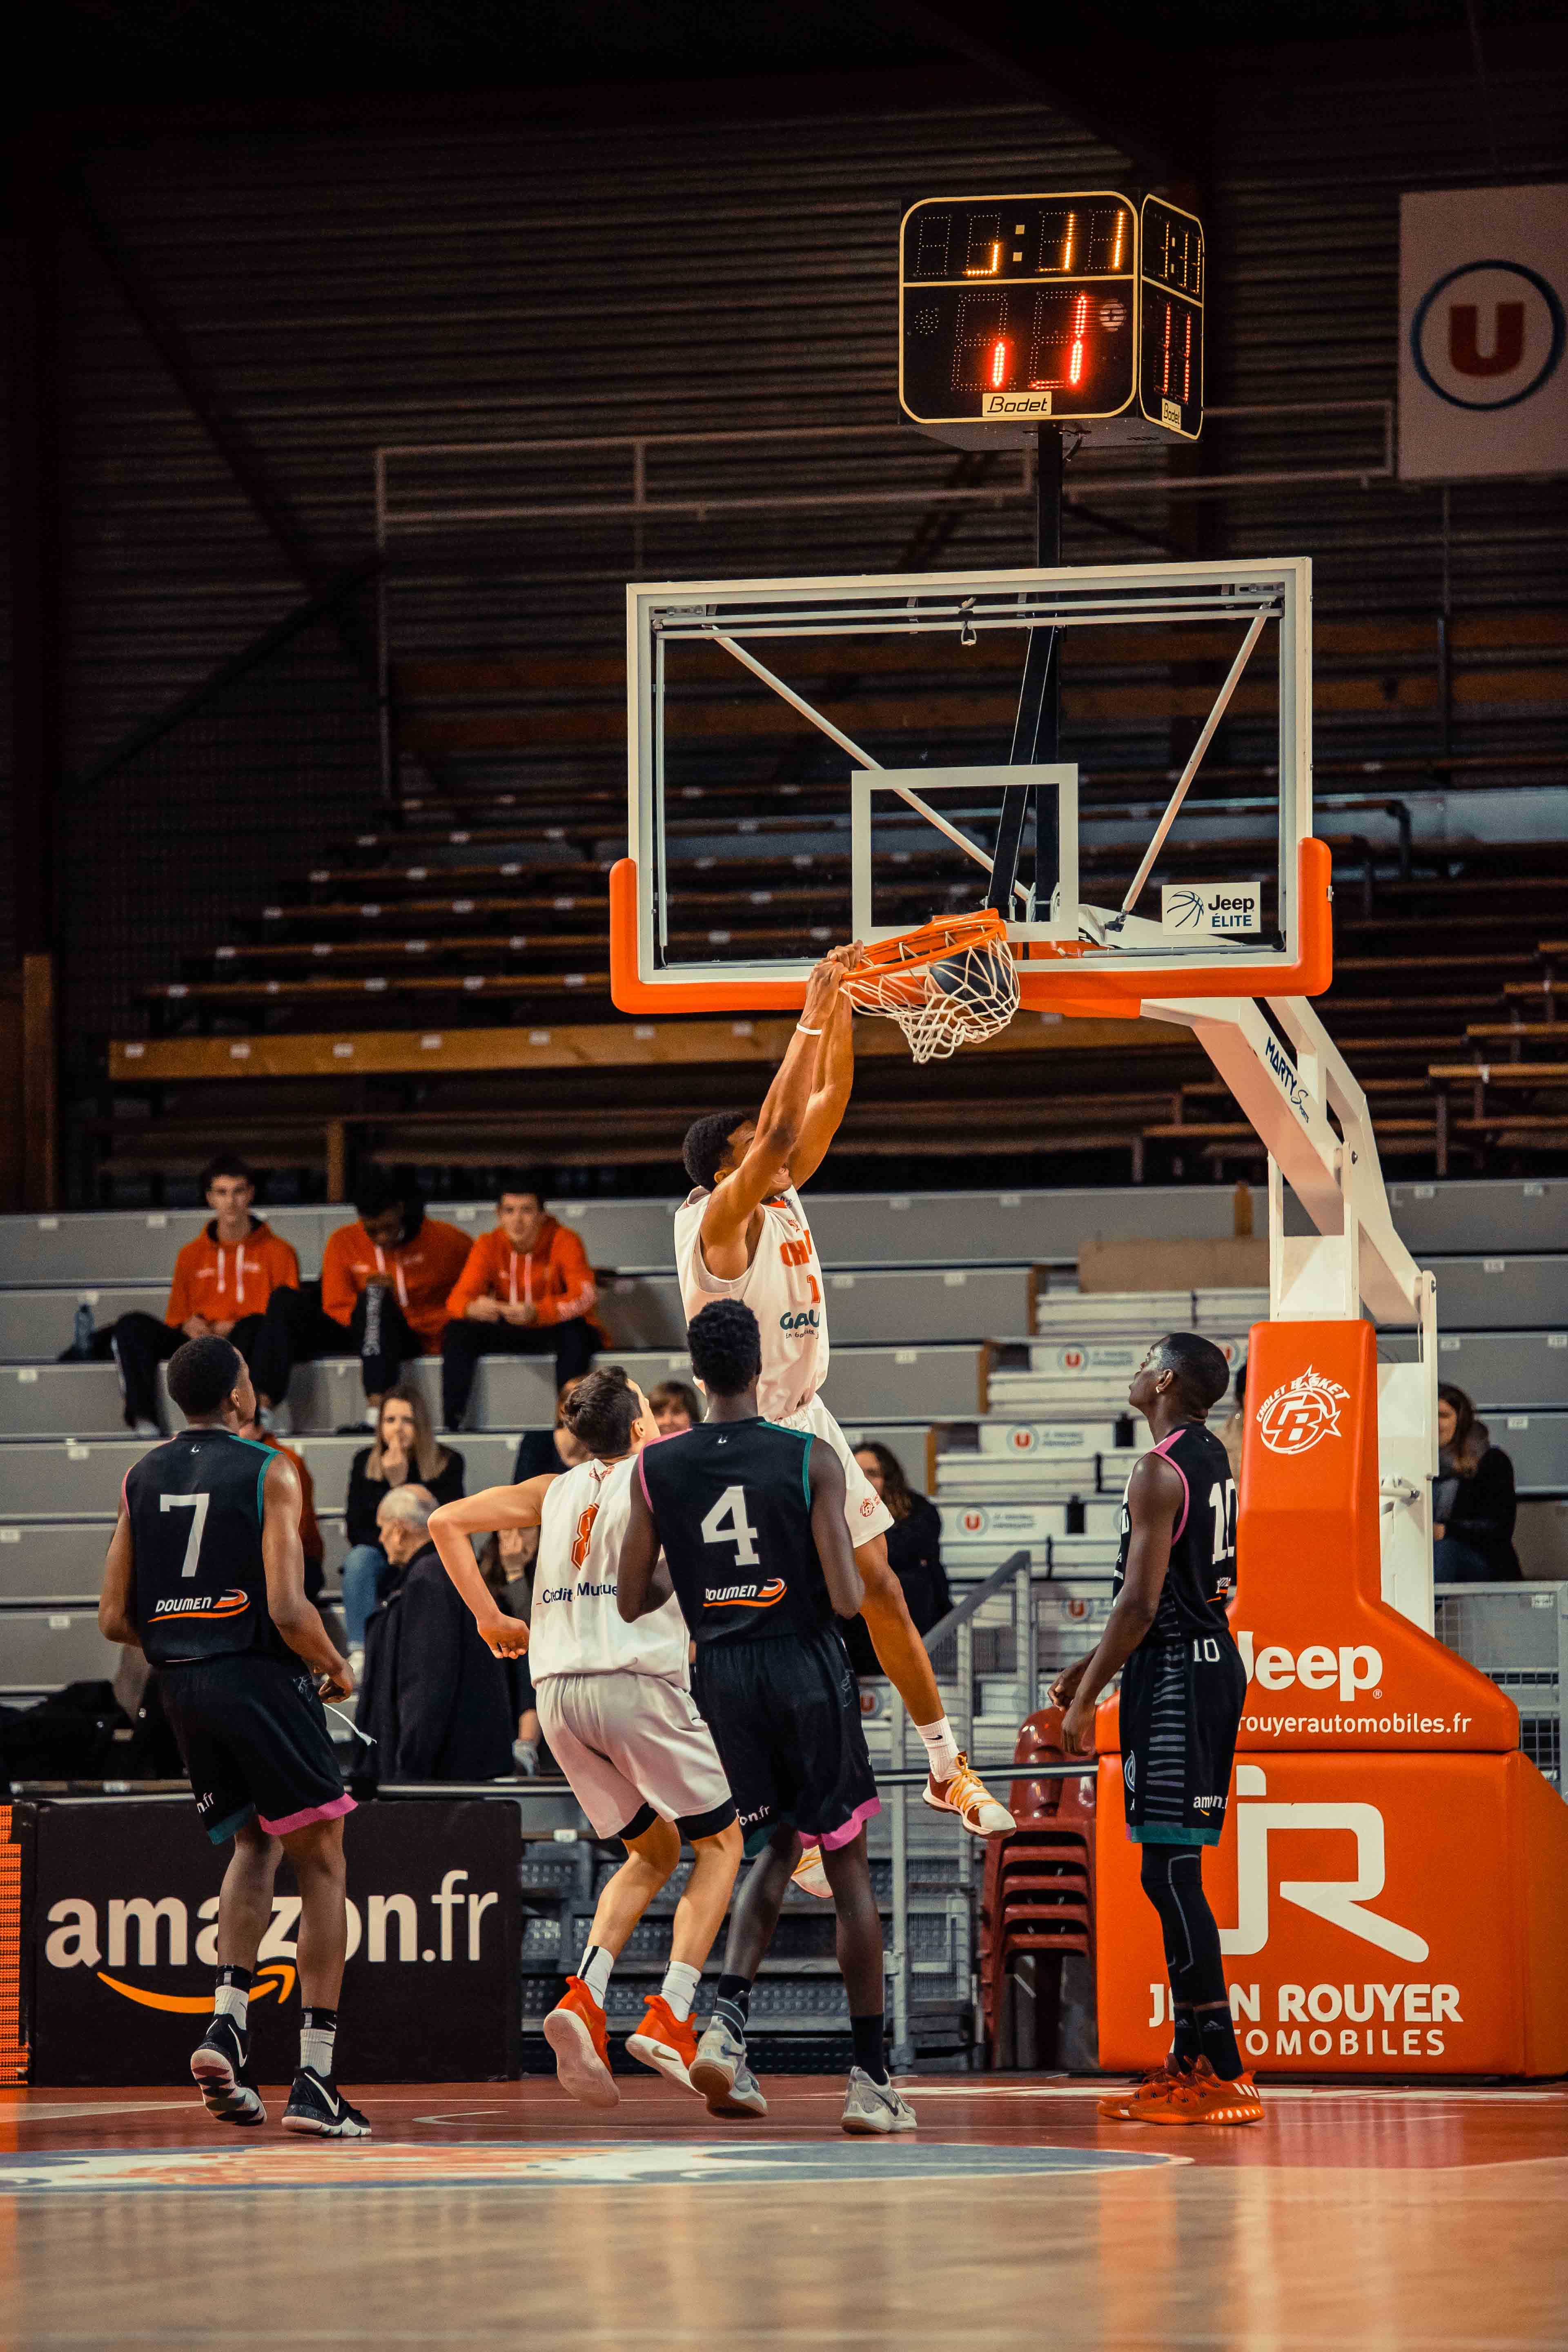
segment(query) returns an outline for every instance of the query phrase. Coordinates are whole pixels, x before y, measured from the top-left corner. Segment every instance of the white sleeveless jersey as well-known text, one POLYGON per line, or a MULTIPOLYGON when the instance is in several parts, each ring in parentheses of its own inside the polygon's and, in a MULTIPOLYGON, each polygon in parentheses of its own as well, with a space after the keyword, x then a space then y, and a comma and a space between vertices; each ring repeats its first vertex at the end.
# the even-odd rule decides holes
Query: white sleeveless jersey
POLYGON ((590 1458, 552 1482, 543 1497, 527 1657, 533 1682, 553 1675, 635 1673, 688 1684, 689 1635, 675 1599, 629 1625, 620 1618, 616 1604, 616 1580, 620 1551, 628 1520, 630 1483, 637 1469, 636 1454, 609 1465, 590 1458))
POLYGON ((701 1221, 710 1192, 695 1190, 677 1213, 673 1232, 683 1307, 689 1322, 717 1297, 742 1299, 756 1316, 761 1330, 763 1366, 758 1404, 763 1418, 778 1421, 807 1405, 826 1379, 829 1352, 822 1270, 799 1196, 792 1186, 779 1198, 763 1202, 763 1229, 752 1263, 743 1275, 731 1280, 717 1276, 703 1263, 700 1241, 701 1221))

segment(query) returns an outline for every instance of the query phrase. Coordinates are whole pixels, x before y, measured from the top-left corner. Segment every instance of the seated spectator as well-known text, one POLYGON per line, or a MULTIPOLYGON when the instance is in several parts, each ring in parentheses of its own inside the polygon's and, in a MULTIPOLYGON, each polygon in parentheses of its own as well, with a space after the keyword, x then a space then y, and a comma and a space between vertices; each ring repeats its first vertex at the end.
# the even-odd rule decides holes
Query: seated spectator
POLYGON ((420 1354, 438 1350, 447 1318, 447 1298, 468 1255, 468 1238, 458 1227, 428 1216, 411 1176, 372 1167, 354 1197, 359 1222, 335 1230, 326 1240, 321 1281, 275 1294, 249 1359, 258 1399, 266 1410, 282 1405, 295 1363, 350 1353, 360 1356, 368 1425, 374 1426, 374 1410, 399 1378, 403 1365, 420 1354))
POLYGON ((698 1391, 689 1384, 675 1380, 658 1384, 648 1391, 647 1400, 660 1437, 678 1434, 701 1423, 704 1418, 704 1408, 698 1391))
POLYGON ((595 1277, 579 1236, 547 1214, 543 1188, 534 1176, 511 1171, 502 1179, 495 1229, 475 1241, 447 1304, 451 1318, 442 1338, 444 1423, 450 1430, 463 1427, 479 1360, 487 1355, 553 1356, 557 1386, 587 1371, 605 1335, 592 1316, 597 1295, 595 1277))
MULTIPOLYGON (((889 1562, 900 1581, 916 1631, 925 1633, 945 1615, 952 1603, 941 1556, 941 1517, 936 1506, 926 1496, 910 1489, 899 1459, 880 1443, 868 1443, 856 1448, 856 1460, 894 1518, 886 1537, 889 1562)), ((881 1673, 863 1618, 858 1617, 842 1627, 856 1673, 873 1676, 881 1673)))
POLYGON ((119 1318, 109 1338, 120 1375, 125 1423, 138 1434, 158 1437, 156 1370, 188 1339, 214 1335, 227 1339, 249 1362, 271 1297, 299 1296, 300 1270, 294 1249, 252 1213, 257 1185, 248 1165, 234 1155, 219 1154, 203 1171, 201 1181, 207 1206, 215 1213, 202 1233, 179 1251, 164 1320, 137 1310, 119 1318))
POLYGON ((1437 1582, 1483 1582, 1521 1580, 1521 1570, 1512 1540, 1517 1510, 1513 1468, 1508 1454, 1490 1444, 1487 1425, 1478 1419, 1470 1397, 1457 1386, 1443 1383, 1438 1390, 1439 1475, 1434 1487, 1435 1576, 1437 1582))
POLYGON ((345 1502, 345 1533, 348 1544, 342 1577, 344 1620, 351 1660, 356 1664, 365 1646, 365 1624, 380 1596, 388 1563, 377 1532, 380 1508, 388 1493, 416 1483, 431 1491, 438 1504, 464 1495, 465 1464, 462 1454, 444 1447, 437 1441, 422 1391, 409 1385, 389 1391, 379 1405, 374 1443, 353 1456, 345 1502))
POLYGON ((563 1384, 558 1393, 553 1429, 525 1431, 521 1437, 513 1464, 512 1482, 516 1484, 536 1475, 558 1475, 587 1458, 587 1452, 565 1423, 563 1410, 566 1400, 578 1382, 575 1379, 563 1384))
POLYGON ((302 1456, 293 1448, 284 1445, 257 1420, 237 1426, 235 1433, 242 1439, 284 1455, 293 1464, 300 1481, 301 1505, 300 1530, 304 1559, 304 1583, 307 1599, 318 1603, 324 1583, 324 1544, 315 1512, 313 1478, 302 1456))
POLYGON ((409 1482, 386 1492, 378 1509, 378 1535, 389 1566, 382 1598, 370 1621, 356 1727, 375 1741, 380 1780, 487 1780, 510 1776, 515 1719, 506 1665, 487 1648, 428 1537, 427 1525, 437 1500, 426 1486, 409 1482))
MULTIPOLYGON (((526 1622, 531 1612, 531 1569, 537 1551, 539 1530, 537 1527, 493 1531, 487 1538, 478 1557, 481 1575, 503 1612, 526 1622)), ((525 1655, 502 1661, 508 1671, 511 1706, 518 1723, 511 1750, 515 1768, 522 1777, 532 1778, 539 1773, 542 1742, 534 1694, 525 1655)))

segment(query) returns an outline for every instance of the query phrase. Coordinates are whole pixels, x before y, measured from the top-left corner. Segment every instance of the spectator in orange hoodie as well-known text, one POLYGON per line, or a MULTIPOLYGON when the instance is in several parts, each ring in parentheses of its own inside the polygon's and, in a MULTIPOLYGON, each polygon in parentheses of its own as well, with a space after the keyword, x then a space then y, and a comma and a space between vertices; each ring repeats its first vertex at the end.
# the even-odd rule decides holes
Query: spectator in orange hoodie
POLYGON ((427 1216, 411 1173, 371 1167, 354 1197, 359 1221, 331 1233, 323 1249, 321 1279, 292 1294, 276 1294, 256 1343, 252 1360, 253 1381, 264 1408, 282 1403, 295 1363, 350 1353, 360 1356, 369 1425, 374 1427, 376 1409, 410 1359, 438 1349, 447 1318, 447 1296, 468 1255, 468 1237, 455 1226, 427 1216))
POLYGON ((200 1181, 212 1217, 200 1234, 179 1251, 164 1320, 138 1310, 119 1318, 110 1335, 110 1349, 119 1370, 127 1424, 138 1434, 158 1436, 156 1370, 189 1339, 214 1335, 227 1339, 248 1361, 271 1297, 282 1291, 297 1296, 300 1272, 294 1249, 251 1212, 257 1189, 252 1170, 234 1154, 218 1154, 205 1168, 200 1181))
POLYGON ((605 1335, 593 1317, 597 1285, 579 1236, 546 1213, 545 1193, 540 1178, 525 1171, 510 1171, 501 1178, 497 1229, 475 1241, 447 1303, 450 1315, 442 1340, 444 1422, 448 1430, 462 1427, 479 1360, 484 1355, 552 1355, 558 1388, 586 1372, 605 1335))

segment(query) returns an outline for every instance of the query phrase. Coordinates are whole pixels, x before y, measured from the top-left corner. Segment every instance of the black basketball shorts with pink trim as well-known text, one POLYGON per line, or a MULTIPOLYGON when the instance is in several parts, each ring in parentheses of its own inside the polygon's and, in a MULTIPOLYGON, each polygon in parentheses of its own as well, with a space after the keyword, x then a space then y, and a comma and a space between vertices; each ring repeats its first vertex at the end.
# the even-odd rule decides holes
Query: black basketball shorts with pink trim
POLYGON ((225 1843, 252 1817, 270 1834, 280 1835, 354 1810, 354 1800, 345 1792, 321 1699, 310 1672, 253 1652, 166 1665, 160 1671, 163 1707, 185 1763, 202 1824, 214 1844, 225 1843))
POLYGON ((693 1672, 693 1696, 710 1729, 733 1796, 748 1856, 760 1852, 777 1829, 793 1827, 807 1841, 830 1848, 847 1843, 879 1806, 860 1716, 858 1684, 837 1626, 828 1623, 809 1634, 785 1628, 770 1636, 700 1643, 693 1672))

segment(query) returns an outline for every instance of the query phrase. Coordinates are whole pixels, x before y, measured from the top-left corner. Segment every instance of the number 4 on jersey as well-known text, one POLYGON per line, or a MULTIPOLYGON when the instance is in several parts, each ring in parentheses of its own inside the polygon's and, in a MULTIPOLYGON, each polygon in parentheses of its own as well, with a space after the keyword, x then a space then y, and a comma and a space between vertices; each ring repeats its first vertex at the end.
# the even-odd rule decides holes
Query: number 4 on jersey
POLYGON ((735 1548, 736 1568, 758 1566, 757 1532, 747 1519, 745 1491, 741 1486, 730 1486, 700 1522, 700 1531, 705 1544, 732 1543, 735 1548))

